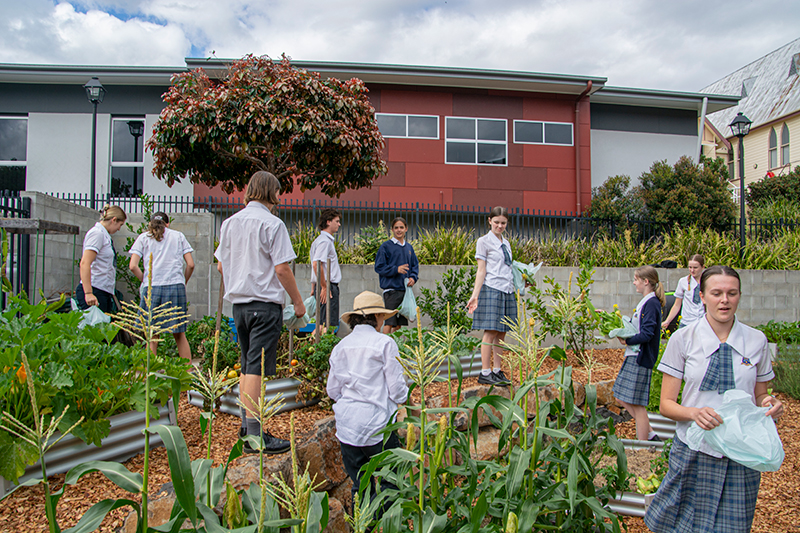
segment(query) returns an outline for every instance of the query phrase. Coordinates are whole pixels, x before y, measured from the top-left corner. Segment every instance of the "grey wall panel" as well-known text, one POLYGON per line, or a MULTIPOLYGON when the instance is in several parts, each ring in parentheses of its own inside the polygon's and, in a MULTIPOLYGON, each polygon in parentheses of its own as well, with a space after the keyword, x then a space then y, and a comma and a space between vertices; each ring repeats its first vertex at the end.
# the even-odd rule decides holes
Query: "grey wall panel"
MULTIPOLYGON (((0 114, 24 114, 36 112, 45 113, 91 113, 94 107, 87 99, 85 91, 81 85, 53 85, 0 83, 0 114)), ((117 115, 122 114, 142 115, 147 114, 159 114, 164 106, 162 96, 167 90, 168 86, 122 86, 110 85, 106 87, 107 92, 104 101, 98 105, 98 112, 117 115)))
POLYGON ((649 107, 624 106, 608 104, 601 104, 591 103, 591 130, 606 130, 696 136, 697 132, 697 112, 692 110, 680 110, 649 107))

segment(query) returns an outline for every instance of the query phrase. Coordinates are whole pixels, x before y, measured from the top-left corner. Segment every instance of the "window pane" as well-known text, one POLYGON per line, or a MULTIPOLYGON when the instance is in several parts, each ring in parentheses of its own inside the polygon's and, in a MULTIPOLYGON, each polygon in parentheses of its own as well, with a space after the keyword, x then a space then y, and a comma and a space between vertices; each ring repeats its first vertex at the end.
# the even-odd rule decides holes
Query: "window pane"
POLYGON ((408 135, 411 137, 438 138, 438 121, 437 117, 408 116, 408 135))
POLYGON ((478 164, 491 164, 506 165, 506 146, 503 144, 490 144, 478 143, 478 164))
POLYGON ((6 166, 0 166, 0 191, 24 191, 26 186, 26 167, 6 166))
POLYGON ((446 163, 475 163, 475 143, 446 142, 446 163))
POLYGON ((772 149, 770 150, 769 151, 769 168, 774 168, 778 166, 777 161, 777 149, 772 149))
POLYGON ((786 165, 790 163, 789 157, 790 157, 789 149, 788 145, 781 147, 781 159, 782 159, 781 163, 782 165, 786 165))
POLYGON ((406 137, 406 115, 393 115, 377 114, 376 116, 379 129, 382 135, 389 137, 406 137))
POLYGON ((492 120, 484 120, 478 119, 478 139, 482 140, 506 141, 506 125, 504 121, 492 120))
POLYGON ((113 145, 112 162, 139 162, 143 161, 143 153, 144 141, 141 135, 134 136, 131 130, 137 128, 143 133, 143 121, 137 120, 115 120, 113 123, 113 145))
POLYGON ((782 129, 781 140, 781 144, 785 145, 789 144, 789 130, 788 128, 785 124, 782 129))
POLYGON ((475 139, 475 119, 447 118, 446 121, 446 134, 447 138, 458 139, 475 139))
POLYGON ((559 124, 545 123, 545 142, 549 144, 573 145, 572 134, 572 124, 559 124))
POLYGON ((26 161, 27 141, 27 119, 23 118, 17 119, 5 119, 0 119, 0 160, 5 161, 26 161))
POLYGON ((772 128, 770 132, 769 139, 769 147, 770 149, 778 147, 777 146, 777 136, 774 128, 772 128))
POLYGON ((135 167, 112 167, 111 188, 111 195, 117 197, 134 197, 142 194, 142 181, 143 169, 135 167))
POLYGON ((543 128, 543 124, 540 122, 515 122, 515 142, 524 143, 544 143, 543 128))

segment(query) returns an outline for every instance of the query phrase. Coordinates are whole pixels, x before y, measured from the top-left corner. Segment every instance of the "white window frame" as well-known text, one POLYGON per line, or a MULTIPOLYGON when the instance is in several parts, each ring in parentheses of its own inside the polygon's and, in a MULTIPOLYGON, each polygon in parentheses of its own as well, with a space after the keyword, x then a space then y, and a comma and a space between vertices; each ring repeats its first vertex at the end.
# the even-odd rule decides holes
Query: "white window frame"
POLYGON ((514 120, 514 144, 546 145, 553 146, 574 146, 574 124, 570 122, 536 121, 538 120, 514 120), (542 134, 543 142, 521 141, 517 140, 517 123, 534 124, 542 124, 542 134), (570 143, 568 144, 551 142, 547 142, 546 135, 546 124, 563 125, 570 126, 570 143))
POLYGON ((412 139, 435 140, 439 140, 440 136, 439 129, 440 131, 439 115, 407 114, 380 113, 375 112, 376 121, 379 115, 380 116, 405 117, 406 125, 406 135, 389 135, 381 133, 384 138, 405 138, 412 139), (420 118, 432 118, 436 120, 436 137, 413 136, 408 134, 409 130, 409 117, 420 118))
POLYGON ((445 131, 444 156, 445 164, 460 165, 470 165, 494 167, 508 167, 508 120, 499 118, 484 117, 445 116, 445 131), (475 155, 475 162, 451 162, 447 160, 447 148, 448 142, 453 142, 466 144, 470 143, 474 143, 475 155), (447 134, 447 121, 450 119, 465 120, 472 120, 474 123, 475 139, 449 138, 447 134), (478 163, 478 144, 502 145, 505 150, 505 160, 504 164, 478 163), (482 139, 478 139, 478 120, 483 120, 495 122, 502 122, 504 126, 505 137, 504 141, 482 139))
MULTIPOLYGON (((111 127, 109 147, 110 151, 109 158, 108 191, 112 191, 112 177, 114 168, 141 168, 141 181, 140 185, 142 193, 145 193, 144 182, 145 177, 144 166, 144 159, 147 127, 146 118, 143 116, 130 116, 128 117, 113 117, 111 127), (114 162, 114 134, 115 128, 114 126, 116 122, 129 122, 132 121, 141 121, 145 129, 140 141, 141 145, 141 161, 124 161, 114 162)), ((136 198, 139 196, 135 194, 131 198, 136 198)))

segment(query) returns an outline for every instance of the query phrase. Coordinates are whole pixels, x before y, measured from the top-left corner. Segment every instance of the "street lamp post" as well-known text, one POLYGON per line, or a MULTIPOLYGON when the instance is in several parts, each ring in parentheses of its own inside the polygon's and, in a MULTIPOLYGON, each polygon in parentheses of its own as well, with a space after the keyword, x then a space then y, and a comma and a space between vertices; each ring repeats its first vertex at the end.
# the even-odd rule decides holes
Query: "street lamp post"
POLYGON ((752 123, 743 113, 739 112, 730 125, 731 130, 734 136, 738 137, 739 141, 739 156, 740 206, 740 258, 743 257, 746 240, 746 236, 745 225, 746 221, 745 204, 745 177, 744 156, 743 139, 749 132, 752 123))
POLYGON ((97 112, 97 105, 102 102, 106 91, 97 77, 92 77, 84 86, 88 99, 93 105, 92 136, 91 167, 90 198, 90 205, 92 209, 96 209, 95 196, 96 166, 96 142, 97 112))
MULTIPOLYGON (((128 125, 130 134, 134 137, 134 146, 133 161, 138 162, 138 138, 142 136, 144 131, 144 123, 141 121, 128 121, 127 124, 128 125)), ((134 196, 138 196, 137 191, 137 175, 138 167, 133 167, 133 188, 132 193, 134 196)))

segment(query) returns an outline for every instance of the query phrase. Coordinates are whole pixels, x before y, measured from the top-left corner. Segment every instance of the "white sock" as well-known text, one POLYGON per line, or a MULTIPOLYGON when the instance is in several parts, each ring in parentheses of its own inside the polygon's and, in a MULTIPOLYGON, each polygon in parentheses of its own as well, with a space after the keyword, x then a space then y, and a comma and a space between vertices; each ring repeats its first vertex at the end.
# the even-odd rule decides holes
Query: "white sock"
POLYGON ((492 371, 496 373, 502 370, 500 369, 502 368, 493 368, 492 371))
POLYGON ((656 436, 656 432, 655 432, 651 430, 648 434, 648 440, 649 440, 656 436))
POLYGON ((489 376, 491 372, 491 369, 482 369, 481 371, 481 375, 485 376, 489 376))

